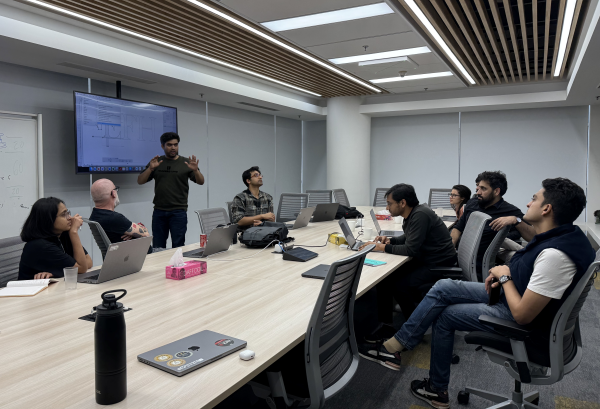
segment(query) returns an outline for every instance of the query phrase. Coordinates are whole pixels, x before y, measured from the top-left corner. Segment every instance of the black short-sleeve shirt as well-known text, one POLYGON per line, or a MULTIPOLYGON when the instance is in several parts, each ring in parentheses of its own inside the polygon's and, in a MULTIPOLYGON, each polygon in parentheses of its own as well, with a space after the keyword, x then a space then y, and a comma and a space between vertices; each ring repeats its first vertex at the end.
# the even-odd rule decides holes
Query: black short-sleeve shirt
POLYGON ((94 208, 89 219, 100 224, 107 235, 112 244, 123 241, 121 236, 132 227, 132 222, 120 213, 111 210, 94 208))
MULTIPOLYGON (((194 172, 185 164, 190 162, 189 158, 179 156, 176 160, 170 159, 163 155, 158 160, 163 162, 155 169, 151 173, 147 181, 155 179, 155 194, 153 202, 155 209, 166 211, 171 211, 180 209, 187 210, 188 206, 189 180, 196 182, 194 172)), ((146 169, 150 166, 149 162, 146 169)))
MULTIPOLYGON (((72 246, 64 246, 57 236, 45 239, 37 239, 27 242, 24 247, 19 266, 19 271, 18 280, 32 280, 37 273, 44 272, 49 272, 55 277, 64 277, 63 268, 72 267, 77 263, 73 257, 72 246)), ((85 255, 87 252, 84 247, 85 255)))

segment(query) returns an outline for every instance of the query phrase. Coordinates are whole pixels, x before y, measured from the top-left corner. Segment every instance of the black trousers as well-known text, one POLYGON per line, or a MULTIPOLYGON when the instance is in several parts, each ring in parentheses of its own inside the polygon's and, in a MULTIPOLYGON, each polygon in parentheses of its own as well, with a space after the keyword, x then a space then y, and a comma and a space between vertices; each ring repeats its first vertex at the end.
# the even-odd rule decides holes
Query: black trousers
POLYGON ((424 262, 418 259, 412 259, 400 267, 379 283, 376 285, 377 299, 377 313, 379 322, 388 324, 392 324, 393 320, 393 300, 395 299, 401 308, 406 320, 410 317, 419 303, 435 283, 443 277, 440 272, 432 271, 431 268, 442 266, 454 266, 457 261, 456 255, 452 258, 434 266, 425 264, 424 262))

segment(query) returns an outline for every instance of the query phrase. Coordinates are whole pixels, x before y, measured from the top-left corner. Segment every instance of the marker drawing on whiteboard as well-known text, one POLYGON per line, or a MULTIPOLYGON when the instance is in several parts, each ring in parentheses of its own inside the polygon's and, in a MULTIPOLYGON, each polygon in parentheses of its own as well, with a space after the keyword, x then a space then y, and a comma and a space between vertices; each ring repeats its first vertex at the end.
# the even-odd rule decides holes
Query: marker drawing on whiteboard
POLYGON ((4 134, 2 133, 0 133, 0 149, 3 149, 7 147, 7 144, 2 140, 2 136, 4 136, 4 134))
POLYGON ((22 204, 21 203, 20 207, 25 209, 29 209, 30 207, 25 206, 22 204))

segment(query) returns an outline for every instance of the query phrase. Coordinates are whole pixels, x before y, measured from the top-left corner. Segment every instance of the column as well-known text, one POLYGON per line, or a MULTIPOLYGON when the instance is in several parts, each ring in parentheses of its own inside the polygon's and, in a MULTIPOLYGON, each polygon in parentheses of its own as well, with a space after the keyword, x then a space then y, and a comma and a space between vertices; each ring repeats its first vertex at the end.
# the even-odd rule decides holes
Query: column
POLYGON ((371 118, 359 112, 361 97, 337 97, 328 99, 327 114, 327 189, 345 188, 351 206, 369 205, 373 203, 370 194, 370 144, 371 118))

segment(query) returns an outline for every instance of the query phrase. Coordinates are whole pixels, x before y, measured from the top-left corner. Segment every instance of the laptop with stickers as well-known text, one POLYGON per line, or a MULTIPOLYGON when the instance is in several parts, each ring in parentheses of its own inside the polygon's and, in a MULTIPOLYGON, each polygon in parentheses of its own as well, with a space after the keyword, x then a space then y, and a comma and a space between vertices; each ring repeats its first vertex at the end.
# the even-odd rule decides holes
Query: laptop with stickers
POLYGON ((177 376, 182 376, 197 369, 209 364, 234 352, 246 348, 247 342, 242 340, 207 330, 200 332, 165 345, 139 355, 137 360, 177 376))

